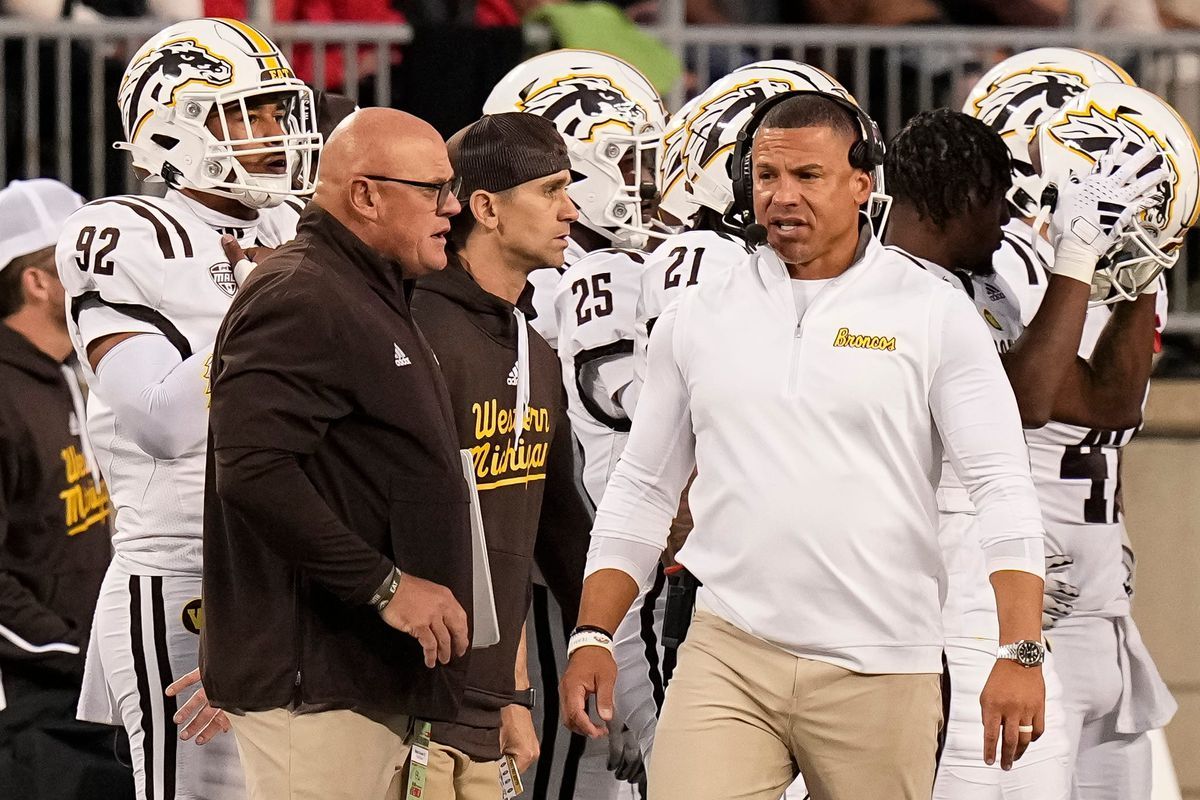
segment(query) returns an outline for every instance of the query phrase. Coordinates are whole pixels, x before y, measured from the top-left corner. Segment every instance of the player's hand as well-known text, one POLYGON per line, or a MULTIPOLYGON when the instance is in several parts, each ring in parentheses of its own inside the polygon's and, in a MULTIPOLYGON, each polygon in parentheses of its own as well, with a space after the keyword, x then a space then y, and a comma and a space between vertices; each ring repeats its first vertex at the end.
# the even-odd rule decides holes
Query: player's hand
POLYGON ((1125 578, 1123 582, 1123 587, 1127 597, 1132 598, 1135 590, 1135 573, 1136 561, 1134 553, 1130 546, 1122 545, 1122 560, 1125 571, 1125 578))
POLYGON ((620 781, 636 784, 645 776, 645 768, 638 740, 630 729, 622 724, 616 732, 610 725, 608 738, 609 750, 607 768, 620 781))
MULTIPOLYGON (((234 278, 240 288, 253 270, 257 266, 256 259, 243 250, 235 237, 229 234, 223 234, 220 239, 222 248, 228 261, 232 266, 234 278)), ((251 248, 256 253, 264 248, 251 248)))
POLYGON ((524 773, 540 756, 540 747, 530 709, 514 704, 504 707, 501 711, 500 746, 502 753, 512 756, 517 764, 518 772, 524 773))
POLYGON ((985 761, 989 766, 995 762, 998 744, 1001 768, 1010 771, 1014 762, 1022 756, 1031 742, 1039 739, 1044 730, 1045 689, 1041 667, 1028 668, 1008 659, 997 659, 980 698, 984 728, 983 752, 985 761), (1019 726, 1032 726, 1032 732, 1019 732, 1019 726))
POLYGON ((1130 220, 1159 201, 1155 188, 1169 177, 1164 167, 1149 168, 1157 161, 1161 163, 1162 155, 1154 148, 1141 148, 1132 153, 1125 152, 1126 142, 1117 141, 1096 163, 1089 174, 1072 176, 1066 184, 1058 187, 1058 200, 1050 220, 1050 241, 1054 243, 1056 256, 1053 272, 1090 284, 1097 261, 1112 249, 1130 220))
POLYGON ((587 700, 595 694, 599 717, 607 724, 613 720, 613 694, 617 671, 616 663, 611 653, 603 647, 588 646, 579 648, 572 654, 560 684, 560 700, 564 725, 573 732, 593 738, 597 738, 606 734, 606 729, 594 723, 587 710, 587 700))
POLYGON ((470 645, 466 613, 449 589, 441 585, 404 573, 400 578, 395 594, 383 611, 381 616, 388 625, 418 640, 423 649, 425 665, 431 669, 436 663, 447 664, 453 656, 463 656, 470 645))
MULTIPOLYGON (((174 724, 182 726, 179 731, 179 739, 185 741, 195 736, 196 745, 203 745, 220 734, 230 730, 230 724, 226 713, 208 704, 205 689, 201 685, 176 713, 173 717, 174 724)), ((176 697, 187 688, 200 683, 200 670, 196 668, 168 686, 164 693, 170 697, 176 697)))
POLYGON ((1045 556, 1045 586, 1043 596, 1042 629, 1052 629, 1059 621, 1071 613, 1080 593, 1077 587, 1066 579, 1068 570, 1074 563, 1073 557, 1063 554, 1053 554, 1045 556))

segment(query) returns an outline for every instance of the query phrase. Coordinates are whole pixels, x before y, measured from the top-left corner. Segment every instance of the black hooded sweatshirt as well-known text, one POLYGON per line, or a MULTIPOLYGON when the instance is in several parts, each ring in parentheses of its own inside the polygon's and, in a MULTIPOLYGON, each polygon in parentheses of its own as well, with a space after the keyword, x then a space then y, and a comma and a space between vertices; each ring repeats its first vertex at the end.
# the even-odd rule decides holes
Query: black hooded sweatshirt
MULTIPOLYGON (((593 514, 578 479, 559 361, 553 350, 532 328, 528 329, 529 400, 525 429, 514 451, 518 352, 517 320, 513 305, 481 288, 452 254, 445 270, 420 279, 412 300, 413 315, 436 355, 449 389, 461 447, 472 451, 501 635, 499 645, 472 653, 462 708, 455 724, 434 723, 432 739, 482 761, 499 759, 500 710, 513 701, 515 656, 531 599, 531 569, 534 561, 562 607, 564 619, 576 619, 593 514)), ((526 294, 517 306, 531 319, 534 315, 526 294)))
POLYGON ((0 634, 0 671, 17 674, 47 685, 58 685, 64 680, 78 686, 86 652, 86 642, 103 577, 110 558, 110 506, 104 482, 97 484, 85 457, 79 418, 62 365, 34 346, 22 335, 0 322, 0 634))

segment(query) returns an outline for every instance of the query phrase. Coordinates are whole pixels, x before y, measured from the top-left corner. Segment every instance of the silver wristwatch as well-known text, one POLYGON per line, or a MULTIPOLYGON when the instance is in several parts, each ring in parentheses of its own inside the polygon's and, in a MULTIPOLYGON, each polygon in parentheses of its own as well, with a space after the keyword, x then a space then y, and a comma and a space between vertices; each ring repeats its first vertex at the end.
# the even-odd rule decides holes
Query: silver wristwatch
POLYGON ((1020 640, 1015 642, 999 646, 996 658, 1013 660, 1022 666, 1029 668, 1039 666, 1044 662, 1045 647, 1040 641, 1020 640))

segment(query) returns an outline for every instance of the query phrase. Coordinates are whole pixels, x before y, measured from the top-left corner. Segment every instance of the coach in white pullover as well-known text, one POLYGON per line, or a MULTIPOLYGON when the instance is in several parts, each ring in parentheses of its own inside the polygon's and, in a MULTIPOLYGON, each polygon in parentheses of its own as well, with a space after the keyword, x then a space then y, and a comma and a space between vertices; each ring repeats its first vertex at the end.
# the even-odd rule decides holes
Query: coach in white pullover
MULTIPOLYGON (((861 129, 842 106, 809 92, 781 102, 768 111, 753 144, 753 206, 768 241, 721 280, 700 285, 661 316, 651 338, 647 376, 629 443, 597 514, 578 631, 562 689, 564 713, 571 727, 594 736, 602 733, 582 713, 585 696, 596 691, 601 717, 610 718, 614 666, 604 644, 664 546, 680 492, 695 465, 699 473, 689 495, 696 526, 677 558, 703 583, 696 614, 668 694, 650 769, 650 800, 745 798, 775 800, 800 768, 815 800, 929 798, 941 712, 943 561, 938 547, 935 494, 943 445, 972 497, 997 598, 1002 643, 1039 639, 1043 560, 1041 523, 1015 402, 985 326, 966 296, 881 247, 857 213, 872 187, 860 153, 846 158, 861 129)), ((1002 760, 1006 766, 1041 732, 1043 692, 1040 668, 999 660, 981 700, 991 736, 1003 736, 1002 760)))

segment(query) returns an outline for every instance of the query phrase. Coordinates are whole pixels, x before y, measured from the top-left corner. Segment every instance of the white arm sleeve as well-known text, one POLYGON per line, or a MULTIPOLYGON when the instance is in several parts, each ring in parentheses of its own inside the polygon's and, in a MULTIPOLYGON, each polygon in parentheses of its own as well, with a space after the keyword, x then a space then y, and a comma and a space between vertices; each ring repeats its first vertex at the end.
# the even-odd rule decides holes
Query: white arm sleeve
POLYGON ((586 387, 592 400, 609 415, 618 418, 632 418, 632 414, 628 411, 636 402, 636 391, 633 386, 634 376, 633 368, 634 357, 630 354, 597 362, 592 373, 595 378, 586 387))
POLYGON ((674 353, 674 336, 679 305, 675 305, 660 318, 650 338, 646 383, 641 389, 638 408, 627 445, 609 482, 596 516, 586 574, 609 568, 622 570, 640 583, 653 567, 667 542, 670 525, 678 509, 680 495, 695 466, 695 441, 686 386, 674 353))
POLYGON ((109 404, 123 432, 151 457, 167 460, 205 451, 207 437, 208 415, 208 372, 212 351, 210 347, 184 360, 179 352, 162 334, 138 334, 119 343, 102 358, 95 371, 98 380, 97 393, 109 404))
POLYGON ((989 571, 1016 570, 1044 576, 1043 529, 1040 510, 1030 473, 1029 459, 1015 399, 992 340, 967 296, 956 293, 948 298, 940 326, 932 331, 941 345, 941 356, 931 383, 930 404, 933 417, 954 470, 965 486, 976 509, 981 541, 989 571))

